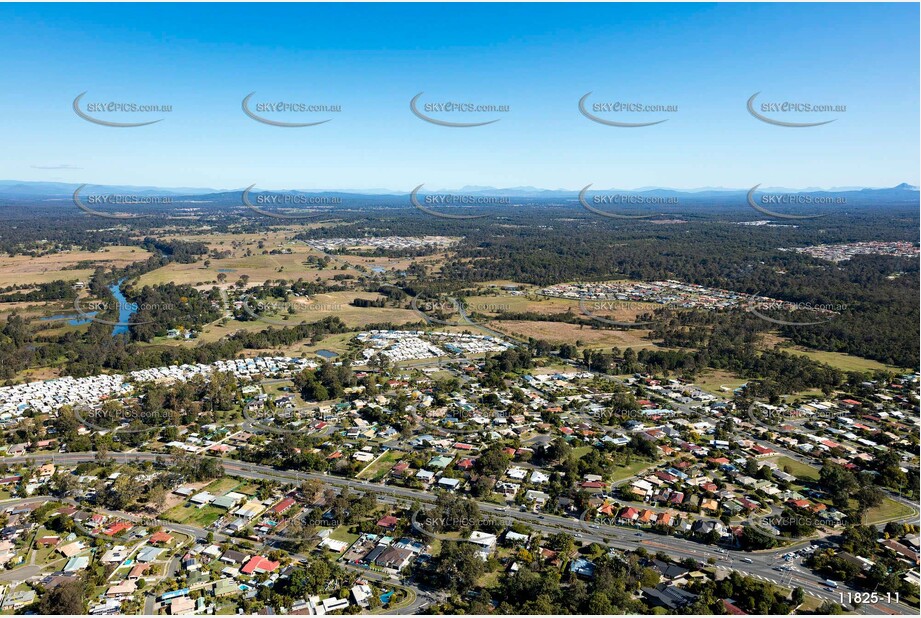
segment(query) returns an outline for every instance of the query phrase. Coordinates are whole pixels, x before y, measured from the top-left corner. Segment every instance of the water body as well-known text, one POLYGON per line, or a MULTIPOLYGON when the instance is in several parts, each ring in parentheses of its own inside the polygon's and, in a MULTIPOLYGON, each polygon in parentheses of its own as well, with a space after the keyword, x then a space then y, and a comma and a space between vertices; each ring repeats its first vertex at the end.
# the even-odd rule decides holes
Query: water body
POLYGON ((124 281, 124 278, 109 287, 109 288, 116 300, 118 311, 118 323, 113 327, 112 336, 129 333, 129 328, 128 324, 130 319, 137 311, 137 305, 134 303, 129 303, 123 294, 120 287, 124 281))
POLYGON ((331 359, 336 358, 338 354, 329 350, 324 349, 320 349, 315 352, 315 354, 323 358, 327 359, 331 359))
POLYGON ((50 321, 67 320, 69 325, 73 326, 77 326, 89 323, 91 320, 98 312, 91 312, 84 314, 62 314, 43 317, 39 318, 39 321, 50 321))

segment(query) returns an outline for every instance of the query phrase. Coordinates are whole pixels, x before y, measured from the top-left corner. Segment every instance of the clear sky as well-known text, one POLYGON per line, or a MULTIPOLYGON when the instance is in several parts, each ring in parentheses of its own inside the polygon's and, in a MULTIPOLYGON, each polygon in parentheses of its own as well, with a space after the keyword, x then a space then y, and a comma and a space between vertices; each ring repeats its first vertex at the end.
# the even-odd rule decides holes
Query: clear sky
POLYGON ((774 186, 813 187, 919 185, 919 8, 917 4, 713 4, 243 5, 0 5, 0 65, 2 69, 0 178, 114 184, 229 188, 409 189, 423 182, 430 189, 478 185, 556 188, 665 186, 678 188, 774 186), (172 105, 171 113, 95 116, 121 122, 165 118, 158 124, 136 128, 106 128, 80 119, 71 108, 75 97, 87 90, 86 100, 172 105), (453 101, 508 105, 508 113, 432 115, 452 122, 502 118, 498 123, 474 128, 449 128, 425 122, 410 113, 409 100, 424 90, 422 102, 453 101), (262 115, 290 123, 335 118, 314 128, 280 128, 253 121, 241 111, 241 99, 255 90, 255 100, 341 105, 341 113, 262 115), (793 101, 847 105, 846 113, 772 114, 775 119, 795 121, 838 119, 831 124, 808 128, 779 127, 756 120, 746 111, 746 100, 760 90, 759 102, 793 101), (639 128, 608 127, 581 116, 577 101, 591 90, 590 103, 624 101, 678 106, 677 113, 597 115, 630 122, 669 118, 664 124, 639 128))

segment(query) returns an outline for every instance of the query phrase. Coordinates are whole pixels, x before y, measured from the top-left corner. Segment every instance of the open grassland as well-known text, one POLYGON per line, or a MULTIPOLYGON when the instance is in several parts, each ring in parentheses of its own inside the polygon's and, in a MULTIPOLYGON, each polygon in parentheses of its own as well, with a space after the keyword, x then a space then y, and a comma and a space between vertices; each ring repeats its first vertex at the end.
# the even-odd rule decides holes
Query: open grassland
POLYGON ((885 364, 877 361, 843 353, 815 350, 795 345, 785 338, 772 333, 763 336, 762 342, 765 347, 781 349, 789 353, 805 356, 815 361, 824 363, 843 371, 891 371, 909 372, 913 370, 885 364))
POLYGON ((470 296, 466 298, 469 313, 477 312, 484 315, 493 316, 503 312, 510 313, 534 313, 542 315, 561 314, 568 313, 578 317, 587 319, 595 316, 611 320, 629 323, 639 321, 638 316, 650 313, 659 305, 652 303, 626 302, 614 301, 587 301, 581 306, 577 300, 541 296, 533 292, 537 289, 533 288, 529 294, 515 294, 501 290, 482 296, 470 296))
POLYGON ((240 483, 236 478, 223 478, 217 479, 206 486, 204 490, 209 492, 214 495, 222 495, 235 489, 240 483))
POLYGON ((35 257, 20 255, 13 257, 6 255, 0 256, 0 287, 44 283, 56 280, 85 281, 91 276, 95 266, 120 268, 136 262, 146 260, 151 254, 145 250, 137 247, 113 246, 94 251, 68 251, 35 257), (91 263, 90 267, 77 269, 73 267, 85 262, 91 263))
POLYGON ((205 243, 210 251, 230 254, 219 259, 211 258, 208 267, 204 267, 204 259, 191 264, 170 264, 140 277, 140 285, 152 285, 170 282, 206 287, 218 285, 218 275, 226 276, 226 285, 232 284, 245 274, 249 277, 248 285, 256 285, 270 280, 285 279, 326 280, 343 273, 358 274, 354 269, 340 270, 341 263, 335 262, 324 269, 304 265, 310 255, 319 258, 322 254, 293 239, 299 228, 283 230, 267 230, 263 233, 229 234, 191 234, 167 235, 166 239, 205 243))
POLYGON ((371 257, 349 254, 335 254, 330 256, 338 262, 348 265, 357 270, 364 269, 369 272, 375 269, 381 269, 377 272, 392 272, 405 270, 414 263, 426 266, 427 268, 436 272, 440 270, 442 264, 451 259, 453 254, 447 250, 426 255, 415 257, 401 257, 397 258, 376 256, 371 257))
POLYGON ((778 465, 780 469, 796 476, 801 479, 815 481, 819 479, 819 470, 813 467, 788 457, 782 456, 771 460, 778 465))
POLYGON ((355 333, 343 333, 328 336, 318 343, 314 345, 307 343, 295 346, 299 351, 298 353, 304 352, 309 356, 315 354, 317 350, 327 350, 341 355, 347 352, 349 348, 349 343, 355 338, 355 333))
POLYGON ((616 482, 635 477, 644 470, 654 465, 654 463, 643 460, 637 460, 625 466, 620 466, 613 468, 613 471, 610 476, 609 481, 616 482))
POLYGON ((233 284, 244 275, 249 277, 247 285, 257 285, 267 281, 283 279, 325 280, 343 272, 331 268, 319 269, 315 266, 308 266, 304 263, 312 252, 304 246, 289 245, 290 253, 264 254, 253 249, 253 255, 246 255, 244 250, 238 250, 235 256, 219 259, 211 259, 208 267, 204 267, 204 260, 189 264, 172 263, 143 275, 139 281, 140 285, 155 285, 170 282, 208 288, 220 284, 218 275, 225 275, 227 284, 233 284))
POLYGON ((806 400, 818 398, 821 399, 826 399, 827 397, 821 389, 816 389, 807 389, 793 393, 780 396, 783 403, 792 404, 798 400, 806 400))
POLYGON ((536 286, 532 285, 510 280, 504 280, 500 279, 498 280, 490 280, 477 284, 477 287, 482 288, 500 288, 503 286, 516 286, 521 291, 530 291, 540 289, 536 286))
POLYGON ((874 360, 859 357, 843 353, 813 350, 797 347, 791 347, 787 351, 797 354, 809 357, 813 360, 827 364, 844 371, 874 371, 878 370, 883 371, 888 370, 910 372, 911 370, 884 364, 874 360))
POLYGON ((731 397, 733 390, 745 384, 748 380, 741 378, 734 374, 724 370, 710 370, 701 373, 694 379, 694 384, 698 386, 703 390, 716 396, 731 397))
MULTIPOLYGON (((329 350, 341 355, 348 350, 349 342, 354 338, 356 333, 351 332, 333 335, 329 335, 316 344, 312 344, 308 341, 295 343, 289 346, 285 346, 261 349, 244 349, 239 355, 245 357, 255 357, 270 354, 275 354, 294 357, 303 357, 310 358, 314 357, 317 350, 329 350)), ((263 330, 271 326, 262 322, 242 322, 230 321, 226 327, 210 327, 200 338, 193 340, 165 340, 170 343, 156 342, 147 345, 154 346, 175 345, 193 347, 200 342, 216 341, 220 338, 241 330, 256 332, 263 330)))
MULTIPOLYGON (((297 312, 289 317, 292 324, 301 321, 314 322, 330 316, 338 317, 350 327, 359 327, 367 324, 384 323, 402 324, 418 322, 423 318, 411 308, 390 307, 357 307, 351 304, 354 299, 377 300, 381 295, 371 292, 349 291, 319 294, 307 299, 291 299, 290 303, 297 312)), ((271 316, 273 320, 278 320, 281 316, 271 316)))
POLYGON ((173 507, 162 514, 161 518, 165 520, 180 523, 196 525, 202 527, 207 527, 219 519, 227 512, 217 507, 208 505, 201 508, 194 506, 187 506, 183 504, 173 507))
POLYGON ((264 392, 272 397, 276 397, 284 395, 295 395, 294 384, 292 380, 284 380, 267 383, 263 383, 262 386, 264 392))
POLYGON ((397 463, 403 454, 403 452, 390 450, 371 463, 357 475, 357 478, 364 479, 369 479, 373 481, 377 481, 383 478, 389 472, 390 468, 397 463))
POLYGON ((187 241, 202 242, 208 245, 209 250, 230 253, 228 257, 210 260, 209 266, 205 267, 202 260, 192 264, 173 264, 144 275, 140 281, 141 285, 171 282, 207 287, 218 284, 217 276, 223 272, 228 283, 236 282, 243 274, 249 277, 249 285, 260 284, 269 280, 302 278, 309 281, 329 281, 336 275, 350 275, 354 277, 370 274, 377 268, 382 272, 403 271, 413 263, 425 265, 432 273, 440 270, 440 265, 450 258, 450 252, 441 252, 426 256, 411 258, 367 257, 355 255, 324 254, 292 238, 300 228, 289 230, 269 229, 265 233, 182 235, 170 236, 166 238, 187 241), (321 258, 325 255, 332 262, 324 268, 305 264, 309 257, 321 258))
MULTIPOLYGON (((34 301, 30 302, 0 303, 0 319, 7 319, 9 315, 14 313, 26 319, 33 318, 38 318, 56 315, 71 315, 76 313, 72 302, 62 301, 34 301)), ((52 327, 60 326, 62 323, 55 321, 48 321, 37 325, 52 327)), ((61 321, 66 324, 66 319, 61 321)))
POLYGON ((915 512, 908 506, 902 503, 896 501, 888 497, 884 497, 883 503, 879 506, 868 509, 864 519, 864 524, 869 525, 882 523, 911 516, 915 512))
POLYGON ((522 338, 534 337, 556 344, 580 342, 580 347, 589 348, 631 347, 635 349, 650 348, 657 348, 656 343, 644 338, 650 331, 641 329, 622 330, 594 329, 580 325, 552 322, 530 321, 511 321, 495 320, 488 322, 488 326, 498 331, 522 338))
MULTIPOLYGON (((149 345, 163 345, 193 347, 202 342, 213 342, 239 331, 256 332, 271 328, 292 327, 301 323, 313 323, 328 317, 337 317, 351 328, 360 328, 370 324, 390 323, 397 325, 421 323, 422 317, 412 309, 396 307, 357 307, 351 304, 356 297, 371 300, 379 298, 378 294, 371 292, 350 291, 315 295, 310 298, 292 297, 288 300, 267 301, 262 305, 255 303, 250 304, 259 319, 244 321, 219 319, 203 327, 197 339, 183 340, 157 338, 149 345), (274 302, 284 311, 271 310, 274 302), (288 313, 287 306, 293 307, 294 313, 288 313)), ((303 346, 299 343, 295 348, 299 351, 303 346)), ((316 347, 328 348, 325 344, 316 347)))
POLYGON ((348 527, 343 525, 336 528, 330 533, 329 538, 333 540, 340 541, 347 543, 350 545, 357 541, 360 535, 349 532, 348 527))

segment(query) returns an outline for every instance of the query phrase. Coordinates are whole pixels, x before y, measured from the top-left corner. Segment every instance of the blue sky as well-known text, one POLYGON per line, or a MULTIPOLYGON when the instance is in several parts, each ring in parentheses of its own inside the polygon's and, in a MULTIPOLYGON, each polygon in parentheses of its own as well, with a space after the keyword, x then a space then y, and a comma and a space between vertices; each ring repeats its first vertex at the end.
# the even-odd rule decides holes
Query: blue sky
POLYGON ((6 86, 0 94, 0 125, 6 146, 0 153, 0 178, 115 184, 230 188, 409 189, 422 182, 432 189, 478 185, 558 188, 667 186, 676 188, 773 186, 810 187, 919 185, 919 8, 917 4, 431 5, 5 5, 0 6, 5 35, 0 39, 0 57, 6 86), (409 100, 423 90, 423 102, 455 101, 509 105, 509 113, 430 115, 450 121, 501 118, 500 122, 476 128, 448 128, 424 122, 410 113, 409 100), (164 122, 140 128, 105 128, 78 118, 70 105, 85 90, 85 101, 171 104, 172 113, 96 115, 119 122, 164 118, 164 122), (809 128, 779 127, 755 120, 745 109, 747 98, 761 90, 759 102, 792 101, 847 105, 846 113, 774 114, 777 119, 795 121, 837 118, 832 124, 809 128), (255 100, 341 105, 341 113, 263 115, 290 123, 335 118, 315 128, 279 128, 258 123, 242 114, 241 99, 255 90, 255 100), (591 90, 590 103, 622 101, 679 106, 676 113, 603 115, 619 121, 670 120, 647 128, 614 128, 595 123, 579 114, 577 101, 591 90))

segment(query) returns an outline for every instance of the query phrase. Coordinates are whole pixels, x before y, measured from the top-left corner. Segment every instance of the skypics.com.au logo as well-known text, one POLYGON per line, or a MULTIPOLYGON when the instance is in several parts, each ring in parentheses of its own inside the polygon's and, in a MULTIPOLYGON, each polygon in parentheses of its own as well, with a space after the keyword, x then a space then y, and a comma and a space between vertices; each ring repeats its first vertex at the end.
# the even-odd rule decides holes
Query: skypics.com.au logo
POLYGON ((410 110, 418 118, 428 123, 444 127, 457 128, 468 128, 485 126, 499 122, 500 118, 484 119, 493 114, 510 112, 510 106, 506 104, 482 103, 448 100, 436 101, 424 103, 419 101, 425 92, 420 92, 410 100, 410 110), (462 118, 485 118, 478 121, 469 121, 447 120, 447 118, 462 118))
POLYGON ((776 219, 797 220, 817 219, 825 216, 829 213, 801 214, 778 212, 775 207, 798 208, 803 206, 812 209, 817 206, 840 206, 848 204, 845 196, 815 195, 807 193, 791 192, 769 194, 758 190, 761 185, 757 184, 748 191, 746 199, 749 206, 758 212, 776 219), (760 194, 756 200, 755 196, 756 191, 760 194))
POLYGON ((326 118, 322 120, 303 122, 290 121, 297 115, 312 114, 324 114, 339 113, 343 110, 339 104, 321 104, 282 100, 261 102, 252 100, 256 93, 251 91, 242 101, 242 110, 249 118, 266 125, 283 128, 300 128, 316 126, 330 122, 334 118, 326 118), (290 120, 281 120, 285 118, 290 120))
POLYGON ((73 100, 72 107, 76 115, 86 121, 97 125, 116 128, 126 128, 141 127, 161 122, 164 118, 159 118, 141 121, 127 122, 123 120, 135 114, 144 114, 148 119, 152 115, 172 112, 172 105, 164 104, 148 104, 131 101, 100 100, 83 102, 83 98, 88 92, 84 91, 73 100), (100 116, 106 116, 105 120, 100 116), (122 120, 115 120, 116 117, 122 120))
POLYGON ((846 304, 834 303, 817 303, 784 301, 765 297, 756 294, 750 296, 744 305, 746 311, 767 322, 783 326, 814 326, 824 324, 832 321, 849 308, 846 304), (798 316, 809 317, 809 319, 794 319, 798 316))
POLYGON ((97 217, 109 219, 133 219, 146 217, 150 215, 134 212, 109 212, 99 208, 111 208, 122 209, 127 208, 135 210, 146 206, 169 205, 173 203, 172 198, 168 196, 117 194, 111 193, 107 194, 81 195, 87 185, 83 184, 75 189, 72 200, 75 206, 84 213, 97 217))
POLYGON ((653 126, 667 122, 668 118, 661 118, 662 114, 678 113, 678 105, 672 104, 661 104, 638 101, 602 101, 589 104, 588 99, 594 93, 588 92, 579 99, 578 106, 580 112, 583 116, 596 123, 611 127, 628 128, 637 128, 653 126), (657 119, 638 122, 625 120, 629 118, 639 118, 643 114, 654 114, 657 119))
POLYGON ((285 220, 314 219, 329 213, 328 209, 319 209, 316 207, 327 206, 337 206, 342 204, 342 198, 330 196, 317 196, 298 193, 276 192, 262 192, 254 195, 253 188, 257 185, 253 184, 244 189, 241 196, 242 204, 253 212, 266 217, 285 220))
POLYGON ((424 293, 411 297, 410 307, 430 325, 447 326, 485 326, 471 318, 471 315, 499 314, 511 311, 511 305, 507 303, 497 303, 481 298, 467 298, 459 300, 454 297, 430 296, 424 293))
POLYGON ((116 327, 129 327, 152 323, 154 320, 133 320, 130 318, 140 311, 146 312, 172 311, 175 306, 171 303, 134 303, 123 299, 115 298, 107 300, 85 299, 81 300, 78 296, 74 301, 74 309, 79 316, 79 320, 91 321, 116 327), (100 317, 102 315, 115 315, 119 316, 117 320, 100 317))
POLYGON ((656 320, 648 319, 629 321, 615 319, 613 316, 619 314, 633 314, 638 317, 652 314, 653 306, 649 303, 625 300, 592 300, 579 298, 579 310, 583 315, 601 323, 618 328, 641 327, 655 325, 656 320))
POLYGON ((95 408, 91 409, 74 409, 74 417, 85 425, 94 429, 111 434, 127 434, 157 432, 166 427, 175 426, 174 419, 171 413, 166 410, 147 410, 135 408, 95 408))
POLYGON ((281 326, 287 326, 308 320, 313 321, 321 318, 316 314, 334 314, 343 310, 345 306, 340 303, 329 303, 313 302, 303 298, 300 302, 292 302, 287 300, 265 299, 260 299, 247 294, 240 299, 242 309, 254 320, 281 326))
POLYGON ((630 214, 615 212, 609 209, 613 207, 626 207, 632 210, 645 208, 678 205, 680 200, 675 196, 648 196, 631 193, 603 193, 595 192, 590 198, 588 195, 589 189, 594 185, 588 184, 579 192, 578 200, 584 209, 594 214, 608 218, 619 219, 645 219, 664 213, 630 214))
POLYGON ((441 219, 476 219, 488 216, 487 214, 461 214, 444 212, 435 209, 448 209, 452 208, 461 209, 475 208, 481 206, 509 205, 511 201, 509 197, 446 193, 432 193, 423 195, 420 200, 420 191, 425 184, 420 184, 413 189, 410 194, 410 201, 412 206, 424 213, 441 219))
POLYGON ((789 114, 797 114, 800 116, 786 116, 791 117, 806 118, 813 114, 820 114, 825 117, 830 114, 847 112, 847 106, 842 104, 835 104, 817 103, 805 101, 763 101, 757 104, 755 100, 762 93, 756 92, 747 100, 747 111, 755 118, 762 122, 776 126, 791 128, 805 128, 821 126, 835 122, 836 118, 813 121, 809 120, 803 121, 781 120, 777 118, 789 114))

